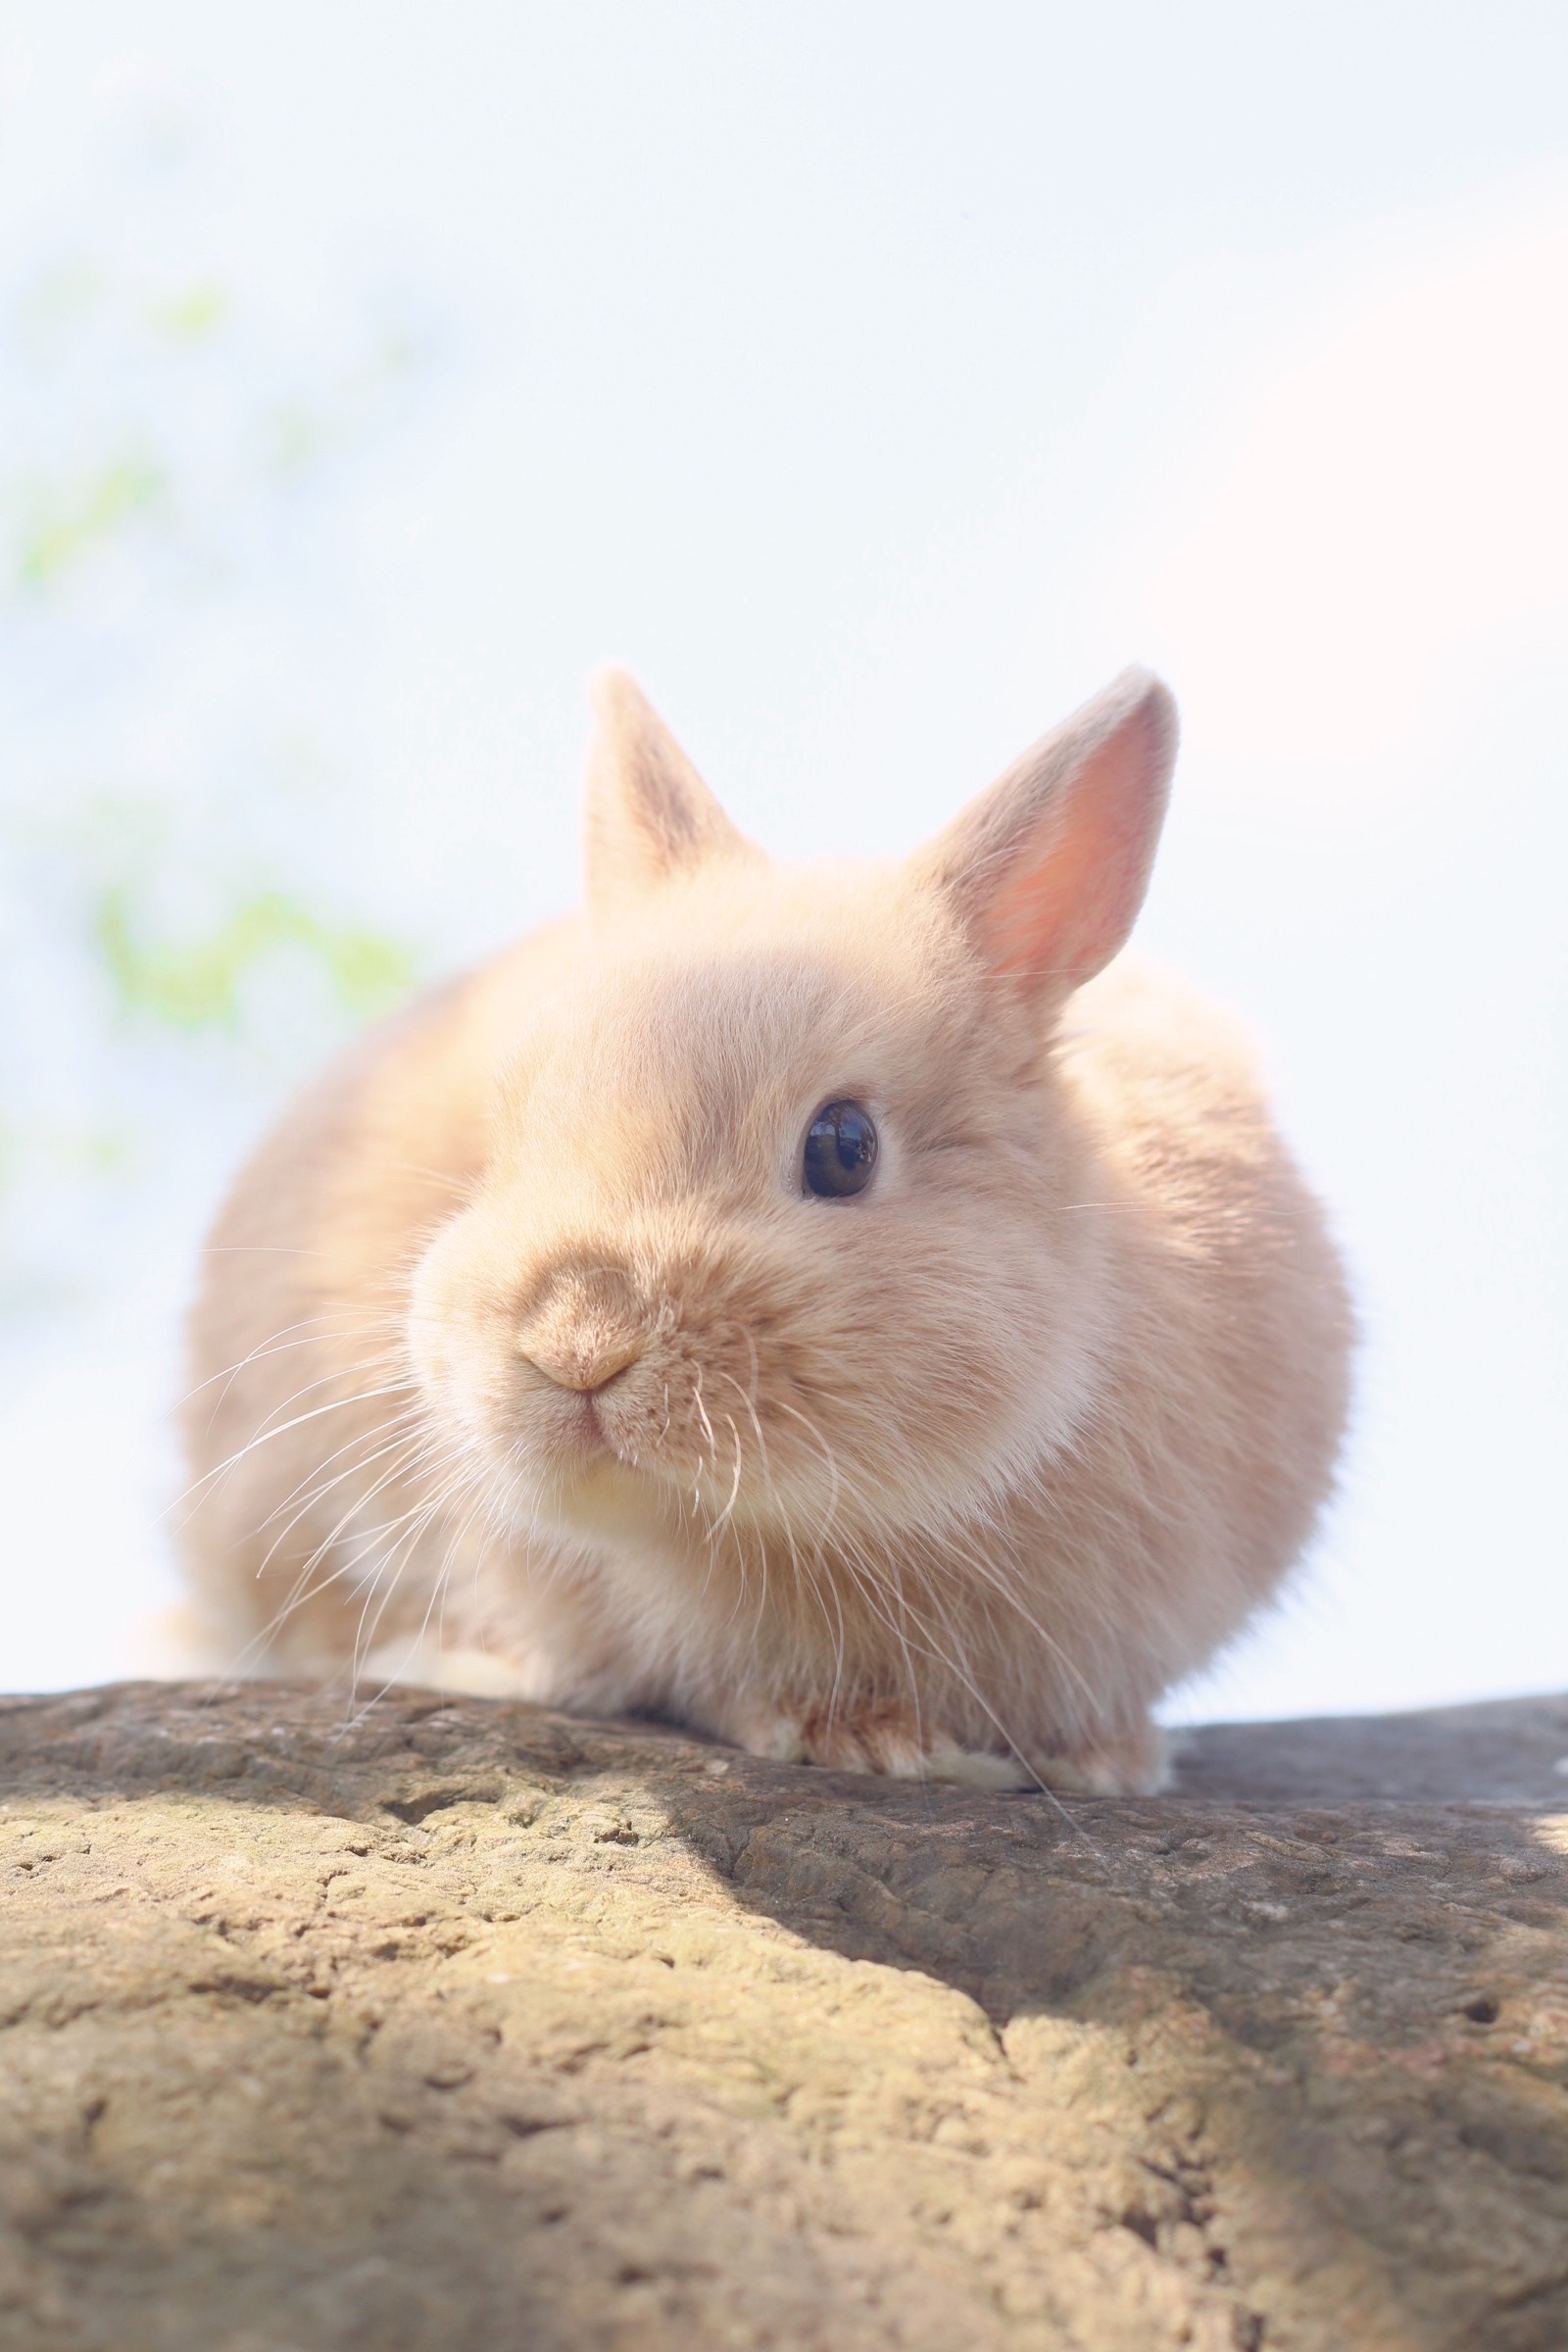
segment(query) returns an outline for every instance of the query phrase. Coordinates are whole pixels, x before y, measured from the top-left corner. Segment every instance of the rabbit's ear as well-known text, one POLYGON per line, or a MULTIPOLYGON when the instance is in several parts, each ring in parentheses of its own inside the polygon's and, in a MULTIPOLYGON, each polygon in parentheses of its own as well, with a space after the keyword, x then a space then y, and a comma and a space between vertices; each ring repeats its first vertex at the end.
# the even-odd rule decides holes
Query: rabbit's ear
POLYGON ((1130 669, 1029 751, 914 858, 916 879, 938 888, 955 907, 991 973, 1028 995, 1063 995, 1098 971, 1122 947, 1142 904, 1166 804, 1178 734, 1174 701, 1163 684, 1145 669, 1130 669))
POLYGON ((586 866, 589 901, 598 911, 616 907, 669 878, 713 858, 760 855, 735 828, 629 674, 611 668, 596 675, 592 694, 598 722, 589 761, 586 811, 586 866))

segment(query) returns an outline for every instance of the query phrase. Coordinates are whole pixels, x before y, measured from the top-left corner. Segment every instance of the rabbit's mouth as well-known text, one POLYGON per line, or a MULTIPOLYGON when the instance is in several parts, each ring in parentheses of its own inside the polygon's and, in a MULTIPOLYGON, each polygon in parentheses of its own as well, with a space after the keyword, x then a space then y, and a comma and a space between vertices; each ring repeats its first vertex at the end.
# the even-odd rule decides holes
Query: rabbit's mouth
POLYGON ((562 1425, 556 1442, 572 1455, 592 1462, 615 1451, 612 1442, 606 1431, 594 1394, 586 1393, 573 1396, 561 1416, 562 1425))
POLYGON ((669 1466, 660 1458, 661 1416, 651 1411, 634 1379, 623 1372, 593 1387, 580 1389, 530 1382, 524 1402, 520 1440, 508 1451, 527 1462, 526 1480, 546 1506, 569 1521, 598 1520, 608 1505, 617 1522, 658 1513, 660 1497, 670 1482, 669 1466))
POLYGON ((537 1526, 541 1517, 568 1538, 638 1544, 668 1542, 682 1516, 681 1501, 691 1504, 690 1485, 682 1498, 665 1465, 651 1461, 607 1427, 607 1414, 595 1398, 580 1396, 551 1415, 548 1435, 536 1430, 518 1495, 527 1524, 537 1526))
POLYGON ((519 1474, 514 1492, 529 1519, 553 1519, 564 1534, 644 1544, 694 1544, 706 1554, 765 1518, 776 1497, 777 1463, 769 1480, 759 1483, 752 1448, 730 1432, 735 1416, 710 1412, 673 1365, 646 1359, 593 1389, 572 1393, 531 1381, 516 1404, 513 1445, 501 1450, 519 1474))
POLYGON ((565 1392, 551 1396, 538 1418, 543 1425, 535 1436, 546 1466, 567 1481, 615 1463, 625 1470, 634 1468, 608 1423, 605 1409, 597 1391, 565 1392))

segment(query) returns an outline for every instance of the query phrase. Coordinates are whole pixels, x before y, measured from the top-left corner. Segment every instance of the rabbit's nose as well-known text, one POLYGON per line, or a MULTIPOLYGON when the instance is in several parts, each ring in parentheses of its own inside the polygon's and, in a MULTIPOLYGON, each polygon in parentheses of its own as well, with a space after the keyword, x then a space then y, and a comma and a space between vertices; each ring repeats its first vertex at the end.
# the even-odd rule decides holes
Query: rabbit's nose
POLYGON ((556 1385, 578 1393, 595 1395, 632 1365, 644 1351, 645 1339, 628 1287, 604 1269, 587 1275, 568 1271, 557 1276, 533 1313, 522 1324, 515 1336, 516 1350, 556 1385))
POLYGON ((518 1350, 557 1386, 590 1396, 605 1388, 638 1359, 642 1352, 641 1342, 629 1336, 580 1331, 573 1333, 524 1333, 518 1350))

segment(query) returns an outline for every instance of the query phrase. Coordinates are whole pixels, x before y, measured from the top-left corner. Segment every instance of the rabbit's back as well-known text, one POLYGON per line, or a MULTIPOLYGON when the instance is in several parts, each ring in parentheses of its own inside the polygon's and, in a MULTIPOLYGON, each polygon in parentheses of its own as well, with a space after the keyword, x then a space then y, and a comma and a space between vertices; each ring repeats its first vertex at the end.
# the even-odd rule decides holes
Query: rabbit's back
POLYGON ((1278 1131, 1244 1031, 1183 984, 1121 957, 1068 1005, 1059 1046, 1060 1074, 1090 1136, 1100 1202, 1083 1213, 1103 1218, 1111 1276, 1102 1385, 1078 1446, 1050 1480, 1049 1538, 1069 1594, 1075 1580, 1115 1609, 1129 1637, 1140 1627, 1152 1689, 1193 1668, 1275 1588, 1307 1540, 1331 1487, 1347 1412, 1353 1321, 1344 1268, 1321 1207, 1278 1131))

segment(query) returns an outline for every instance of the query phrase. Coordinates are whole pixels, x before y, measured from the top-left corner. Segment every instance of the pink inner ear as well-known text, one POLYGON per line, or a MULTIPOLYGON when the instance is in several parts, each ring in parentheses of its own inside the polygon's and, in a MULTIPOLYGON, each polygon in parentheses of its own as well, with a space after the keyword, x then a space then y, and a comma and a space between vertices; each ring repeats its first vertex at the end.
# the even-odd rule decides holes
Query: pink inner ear
POLYGON ((1164 804, 1164 760, 1146 711, 1139 710, 1113 732, 1053 795, 1028 834, 1016 844, 980 921, 993 972, 1029 987, 1054 979, 1069 987, 1088 979, 1116 954, 1130 932, 1145 892, 1164 804))

